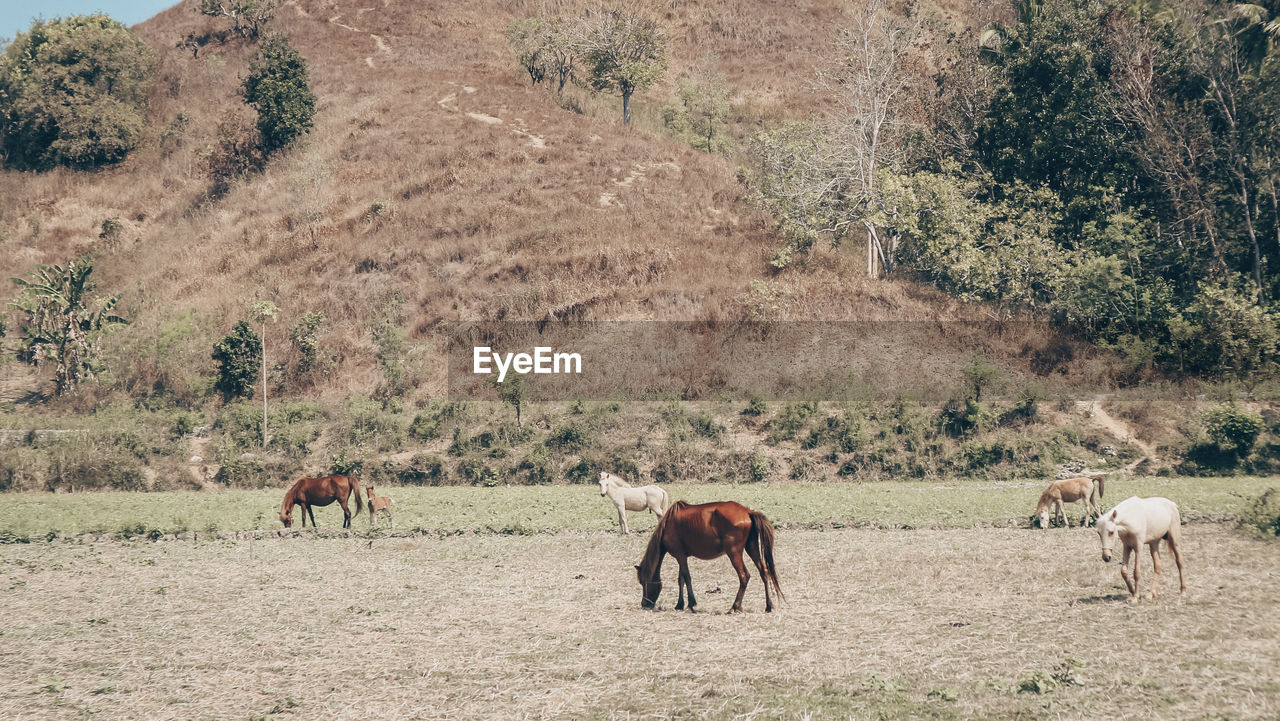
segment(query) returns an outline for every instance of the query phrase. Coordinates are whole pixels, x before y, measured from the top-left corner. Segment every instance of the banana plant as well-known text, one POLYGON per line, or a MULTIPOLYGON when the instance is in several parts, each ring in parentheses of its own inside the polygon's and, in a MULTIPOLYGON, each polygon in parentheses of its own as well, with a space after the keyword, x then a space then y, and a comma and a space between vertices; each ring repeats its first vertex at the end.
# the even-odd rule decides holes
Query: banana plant
POLYGON ((117 295, 90 300, 92 264, 86 257, 69 262, 65 267, 57 265, 38 265, 28 278, 11 278, 21 290, 21 297, 9 304, 24 316, 21 320, 22 336, 16 351, 18 359, 38 367, 45 363, 53 363, 55 371, 55 395, 61 395, 82 381, 93 377, 98 369, 98 352, 103 332, 115 326, 128 324, 128 320, 115 312, 121 297, 117 295))

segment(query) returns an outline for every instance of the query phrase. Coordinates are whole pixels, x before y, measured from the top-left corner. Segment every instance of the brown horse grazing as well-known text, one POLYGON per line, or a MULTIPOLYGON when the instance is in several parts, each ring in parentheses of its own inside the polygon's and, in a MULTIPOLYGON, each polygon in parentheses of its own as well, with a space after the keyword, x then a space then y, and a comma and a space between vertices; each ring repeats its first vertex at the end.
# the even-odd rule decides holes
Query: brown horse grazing
POLYGON ((355 477, 340 475, 333 475, 320 478, 303 478, 296 482, 285 495, 279 517, 285 528, 291 528, 294 504, 300 505, 302 509, 302 524, 305 529, 307 516, 310 515, 312 526, 316 526, 312 507, 328 505, 336 500, 340 503, 344 514, 343 528, 350 528, 352 516, 347 504, 348 498, 354 494, 357 516, 363 509, 363 501, 361 497, 359 482, 355 477))
POLYGON ((635 567, 642 590, 642 608, 654 609, 662 588, 661 565, 665 554, 671 554, 679 564, 678 583, 680 596, 675 610, 684 609, 684 592, 688 592, 688 609, 693 612, 696 604, 687 562, 689 556, 709 561, 727 554, 741 582, 731 612, 739 612, 750 577, 742 558, 744 548, 761 574, 764 585, 767 612, 774 610, 769 587, 771 582, 780 599, 785 600, 778 583, 773 557, 774 529, 766 517, 735 502, 717 502, 693 505, 678 500, 660 517, 640 564, 635 567))
POLYGON ((1055 506, 1056 515, 1061 515, 1064 526, 1070 526, 1065 512, 1064 503, 1082 500, 1085 506, 1085 515, 1080 525, 1087 525, 1091 517, 1101 516, 1101 510, 1094 497, 1094 482, 1097 484, 1096 498, 1102 498, 1104 488, 1104 475, 1097 475, 1090 477, 1081 477, 1057 481, 1051 484, 1040 497, 1037 507, 1041 528, 1048 528, 1050 520, 1050 505, 1055 506))

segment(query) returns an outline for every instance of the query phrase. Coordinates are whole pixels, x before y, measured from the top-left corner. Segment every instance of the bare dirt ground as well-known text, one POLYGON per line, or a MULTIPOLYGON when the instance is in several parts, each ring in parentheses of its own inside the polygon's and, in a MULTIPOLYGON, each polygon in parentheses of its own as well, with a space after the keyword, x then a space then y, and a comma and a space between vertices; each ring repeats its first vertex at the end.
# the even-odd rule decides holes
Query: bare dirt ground
POLYGON ((0 547, 0 667, 0 719, 126 719, 788 718, 1012 718, 1275 719, 1280 712, 1280 554, 1275 543, 1253 540, 1222 524, 1185 528, 1190 590, 1181 600, 1167 566, 1159 599, 1132 605, 1124 602, 1118 568, 1101 562, 1092 530, 780 531, 777 560, 788 605, 766 616, 758 578, 751 581, 744 615, 725 615, 737 584, 726 561, 692 562, 701 613, 674 612, 674 563, 664 566, 663 611, 642 612, 633 569, 646 537, 594 532, 523 536, 475 535, 369 541, 353 538, 14 545, 0 547))

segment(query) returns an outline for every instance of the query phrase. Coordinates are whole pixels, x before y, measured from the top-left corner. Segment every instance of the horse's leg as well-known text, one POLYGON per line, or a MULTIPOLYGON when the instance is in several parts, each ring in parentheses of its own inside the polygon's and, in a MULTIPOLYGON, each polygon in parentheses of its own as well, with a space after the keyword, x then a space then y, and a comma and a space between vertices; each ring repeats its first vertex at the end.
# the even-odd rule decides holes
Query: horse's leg
POLYGON ((1129 571, 1129 564, 1133 549, 1125 544, 1123 552, 1121 572, 1122 577, 1132 597, 1136 598, 1136 587, 1135 582, 1136 578, 1131 579, 1129 571))
POLYGON ((1185 593, 1186 587, 1184 576, 1183 563, 1178 542, 1179 529, 1178 526, 1172 526, 1166 536, 1169 550, 1173 557, 1179 573, 1180 593, 1185 593))
POLYGON ((1155 599, 1157 593, 1157 589, 1162 568, 1161 565, 1161 559, 1159 553, 1159 546, 1160 540, 1158 539, 1149 545, 1151 555, 1154 569, 1151 585, 1147 598, 1155 599))
POLYGON ((1131 602, 1138 602, 1140 593, 1140 574, 1141 558, 1140 549, 1135 545, 1132 552, 1134 560, 1133 571, 1133 582, 1134 586, 1131 593, 1131 602))
POLYGON ((347 504, 347 497, 339 497, 338 499, 344 515, 343 529, 350 528, 351 522, 351 515, 349 507, 347 504))
POLYGON ((629 535, 629 529, 626 518, 625 504, 620 504, 617 506, 620 528, 620 533, 623 535, 629 535))
POLYGON ((675 610, 683 610, 685 607, 685 592, 687 588, 689 601, 688 608, 692 613, 696 604, 693 592, 692 584, 687 561, 687 557, 681 556, 677 556, 677 561, 679 566, 678 577, 679 598, 675 610))
POLYGON ((739 578, 740 584, 736 598, 730 612, 734 613, 742 611, 742 603, 748 583, 750 579, 750 574, 742 559, 742 548, 729 549, 728 556, 739 578))
POLYGON ((768 579, 769 575, 766 571, 762 558, 757 547, 748 545, 746 550, 760 573, 764 587, 766 600, 766 612, 770 612, 773 610, 768 579))
POLYGON ((1061 517, 1064 527, 1069 528, 1069 520, 1065 512, 1065 506, 1064 502, 1061 498, 1055 499, 1055 506, 1057 513, 1061 517))

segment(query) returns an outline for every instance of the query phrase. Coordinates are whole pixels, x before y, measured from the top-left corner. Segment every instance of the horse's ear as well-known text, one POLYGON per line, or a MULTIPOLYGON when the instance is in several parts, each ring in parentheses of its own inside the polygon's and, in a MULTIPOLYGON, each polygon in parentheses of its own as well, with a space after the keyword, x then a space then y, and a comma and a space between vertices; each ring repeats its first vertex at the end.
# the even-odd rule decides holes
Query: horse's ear
POLYGON ((1110 515, 1110 520, 1114 521, 1117 517, 1117 510, 1115 509, 1114 508, 1110 515))

